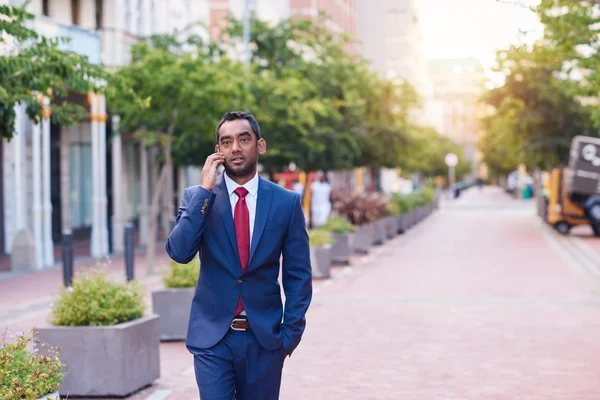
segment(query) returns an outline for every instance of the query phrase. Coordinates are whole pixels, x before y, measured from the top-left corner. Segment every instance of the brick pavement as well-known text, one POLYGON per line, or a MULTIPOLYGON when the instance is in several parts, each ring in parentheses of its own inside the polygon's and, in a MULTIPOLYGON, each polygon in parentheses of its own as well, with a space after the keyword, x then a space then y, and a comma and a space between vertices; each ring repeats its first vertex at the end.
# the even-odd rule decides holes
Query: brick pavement
MULTIPOLYGON (((596 379, 600 361, 600 316, 597 312, 600 301, 600 254, 578 236, 561 238, 541 223, 535 213, 533 203, 510 198, 497 189, 487 188, 480 193, 475 187, 455 201, 444 201, 442 209, 406 234, 388 242, 365 256, 356 257, 350 267, 335 268, 332 279, 316 281, 314 300, 308 315, 308 325, 302 344, 285 364, 281 400, 393 399, 424 400, 469 399, 594 400, 600 398, 600 384, 596 379)), ((182 343, 162 343, 161 348, 161 378, 151 387, 136 394, 130 399, 173 400, 197 399, 190 356, 182 343)))

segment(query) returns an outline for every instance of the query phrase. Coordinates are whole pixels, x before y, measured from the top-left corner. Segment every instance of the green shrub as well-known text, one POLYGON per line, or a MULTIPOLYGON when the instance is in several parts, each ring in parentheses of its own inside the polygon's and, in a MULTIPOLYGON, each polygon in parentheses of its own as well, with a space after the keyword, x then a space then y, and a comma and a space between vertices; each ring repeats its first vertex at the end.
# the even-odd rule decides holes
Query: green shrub
POLYGON ((411 196, 413 195, 404 195, 394 194, 392 197, 392 201, 395 205, 395 207, 397 207, 398 214, 400 214, 408 212, 414 207, 414 202, 411 196))
POLYGON ((64 365, 59 358, 59 349, 42 344, 34 332, 31 336, 19 335, 14 342, 7 342, 6 333, 0 338, 0 394, 2 399, 20 399, 33 400, 54 392, 58 389, 64 378, 63 369, 64 365), (44 346, 43 355, 37 351, 44 346))
POLYGON ((387 204, 388 214, 394 216, 399 215, 403 212, 399 203, 393 198, 389 200, 387 204))
POLYGON ((436 193, 435 189, 431 187, 425 187, 421 190, 421 194, 423 199, 425 203, 424 205, 428 205, 433 203, 435 199, 436 193))
POLYGON ((165 287, 170 288, 191 288, 195 287, 198 279, 200 268, 200 263, 199 259, 196 259, 186 264, 181 264, 174 261, 171 261, 170 267, 167 273, 164 275, 163 280, 165 287))
POLYGON ((326 230, 316 229, 318 230, 309 230, 308 232, 310 244, 311 247, 322 247, 333 244, 334 242, 333 238, 330 232, 326 230))
POLYGON ((336 215, 329 218, 327 222, 318 229, 326 230, 333 233, 350 233, 356 231, 356 227, 346 218, 341 216, 336 215))
POLYGON ((113 325, 133 320, 143 316, 144 308, 143 294, 139 282, 116 282, 110 279, 104 269, 81 274, 75 278, 71 289, 62 289, 60 297, 53 306, 50 321, 53 325, 70 326, 98 326, 113 325))

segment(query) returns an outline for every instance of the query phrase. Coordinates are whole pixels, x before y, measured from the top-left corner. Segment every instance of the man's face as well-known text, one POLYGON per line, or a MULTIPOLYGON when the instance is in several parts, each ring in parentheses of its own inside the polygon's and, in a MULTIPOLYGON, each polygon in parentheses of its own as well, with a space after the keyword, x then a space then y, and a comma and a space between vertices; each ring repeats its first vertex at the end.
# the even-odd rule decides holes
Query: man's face
POLYGON ((262 139, 257 141, 256 136, 253 132, 250 123, 244 119, 237 119, 239 120, 227 121, 219 128, 219 150, 225 158, 223 165, 228 175, 239 177, 250 175, 255 173, 259 155, 264 153, 266 149, 266 142, 262 139))

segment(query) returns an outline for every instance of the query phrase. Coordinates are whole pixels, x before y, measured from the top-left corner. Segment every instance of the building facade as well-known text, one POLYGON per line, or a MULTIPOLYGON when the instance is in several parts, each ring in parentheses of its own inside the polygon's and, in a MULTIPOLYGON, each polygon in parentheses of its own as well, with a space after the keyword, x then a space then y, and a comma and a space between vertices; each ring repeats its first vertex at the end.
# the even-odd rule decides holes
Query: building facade
MULTIPOLYGON (((0 249, 4 256, 0 258, 0 271, 11 269, 11 263, 18 269, 41 269, 53 266, 64 232, 71 232, 75 241, 74 250, 76 256, 102 257, 123 250, 123 231, 126 223, 133 222, 138 228, 139 245, 146 242, 150 198, 158 171, 154 158, 158 150, 120 135, 117 116, 108 115, 105 97, 91 92, 87 95, 70 94, 70 99, 88 110, 88 116, 71 127, 51 123, 52 104, 47 104, 47 117, 38 125, 27 119, 22 105, 15 105, 17 118, 14 137, 10 142, 2 140, 0 170, 2 176, 0 218, 0 249), (29 248, 35 258, 15 264, 12 252, 29 248)), ((27 7, 36 16, 31 28, 48 37, 69 37, 71 41, 63 45, 65 49, 86 55, 92 63, 102 63, 110 68, 128 64, 131 46, 142 36, 181 29, 196 19, 196 12, 208 16, 208 1, 194 0, 31 0, 27 7)), ((186 171, 177 171, 176 186, 185 187, 186 171)), ((2 4, 21 6, 24 0, 0 0, 2 4)))
POLYGON ((479 120, 482 115, 483 108, 479 102, 479 97, 483 94, 485 81, 484 69, 480 62, 474 58, 470 57, 461 59, 438 59, 429 61, 429 72, 433 87, 432 98, 428 106, 432 108, 431 114, 437 117, 432 120, 432 125, 440 132, 462 146, 469 161, 472 165, 474 173, 478 170, 480 158, 477 149, 477 142, 480 136, 479 120))
MULTIPOLYGON (((416 90, 425 104, 431 95, 431 87, 428 77, 419 15, 415 0, 382 0, 376 1, 358 0, 357 7, 357 37, 359 41, 359 53, 368 60, 375 71, 379 72, 381 77, 392 80, 407 80, 416 90)), ((415 122, 426 124, 429 119, 426 109, 416 110, 412 116, 415 122)))
MULTIPOLYGON (((334 32, 345 33, 356 36, 357 0, 208 0, 209 6, 208 18, 210 34, 213 38, 218 36, 228 16, 232 14, 233 18, 242 19, 246 7, 255 12, 258 18, 276 23, 284 19, 293 17, 316 18, 321 11, 329 17, 326 26, 334 32)), ((348 51, 355 51, 355 46, 350 46, 348 51)))

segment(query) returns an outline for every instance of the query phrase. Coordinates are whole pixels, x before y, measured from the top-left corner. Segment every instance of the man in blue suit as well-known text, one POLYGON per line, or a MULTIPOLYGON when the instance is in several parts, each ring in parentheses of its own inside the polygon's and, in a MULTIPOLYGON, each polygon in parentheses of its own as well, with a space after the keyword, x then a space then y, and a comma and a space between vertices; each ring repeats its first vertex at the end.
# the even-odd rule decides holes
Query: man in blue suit
POLYGON ((300 341, 305 327, 305 316, 312 297, 312 278, 308 238, 300 196, 260 177, 257 172, 258 156, 266 152, 266 142, 261 136, 258 123, 249 112, 229 112, 224 115, 216 128, 216 152, 208 157, 202 171, 201 185, 188 188, 184 191, 175 226, 166 243, 166 250, 172 259, 180 263, 188 263, 200 252, 201 269, 192 304, 186 346, 193 355, 196 378, 201 400, 278 400, 284 359, 292 354, 300 341), (284 309, 278 278, 280 270, 285 297, 284 309), (217 166, 224 164, 225 172, 218 176, 217 166))

